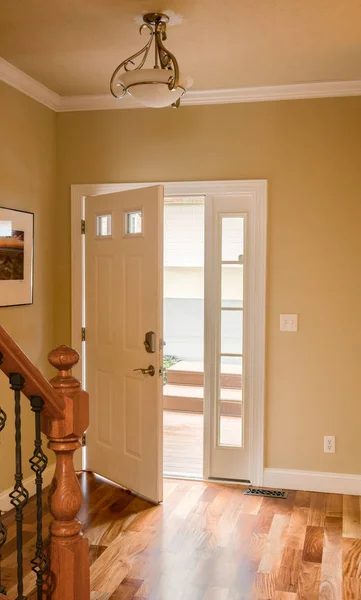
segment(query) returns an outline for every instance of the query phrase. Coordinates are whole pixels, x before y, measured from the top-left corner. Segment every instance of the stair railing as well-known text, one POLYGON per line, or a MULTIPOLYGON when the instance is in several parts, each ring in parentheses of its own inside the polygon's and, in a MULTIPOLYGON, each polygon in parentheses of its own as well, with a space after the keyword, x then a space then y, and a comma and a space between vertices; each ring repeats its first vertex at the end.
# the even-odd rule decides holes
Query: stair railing
MULTIPOLYGON (((31 563, 36 577, 36 600, 89 600, 90 596, 88 542, 83 536, 81 523, 75 518, 82 505, 82 494, 73 463, 74 452, 81 446, 80 440, 89 423, 89 405, 88 394, 82 390, 79 382, 71 374, 71 369, 79 360, 78 352, 66 346, 61 346, 49 353, 48 360, 58 371, 57 375, 49 382, 21 350, 4 329, 0 325, 0 369, 8 377, 14 396, 15 446, 15 478, 14 488, 10 495, 10 501, 15 510, 17 565, 17 600, 26 600, 24 593, 23 560, 23 512, 30 496, 24 485, 21 434, 21 393, 29 399, 34 418, 35 441, 33 454, 29 461, 35 476, 36 500, 36 551, 31 563), (50 527, 48 541, 44 544, 42 533, 42 500, 43 476, 48 460, 43 450, 41 432, 48 437, 48 448, 54 452, 56 457, 55 473, 49 489, 49 509, 53 519, 50 527)), ((6 581, 1 579, 1 551, 6 541, 7 533, 6 527, 0 516, 0 600, 7 600, 6 581)), ((0 434, 9 418, 0 407, 0 434)))

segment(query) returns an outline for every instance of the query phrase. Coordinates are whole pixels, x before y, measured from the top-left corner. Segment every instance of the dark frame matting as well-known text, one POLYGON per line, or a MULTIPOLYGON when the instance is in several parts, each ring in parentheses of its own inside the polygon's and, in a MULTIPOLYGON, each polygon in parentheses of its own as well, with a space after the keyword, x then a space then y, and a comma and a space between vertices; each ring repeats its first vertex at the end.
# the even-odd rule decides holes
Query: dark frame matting
MULTIPOLYGON (((29 302, 25 302, 8 304, 1 304, 1 284, 3 280, 0 280, 0 309, 2 308, 31 306, 34 302, 34 270, 35 262, 34 258, 35 252, 35 239, 34 241, 35 233, 35 216, 34 212, 18 209, 10 207, 0 206, 0 211, 5 210, 19 213, 31 216, 32 220, 31 227, 31 234, 32 238, 31 243, 32 255, 30 264, 31 272, 30 284, 31 286, 31 299, 29 302)), ((25 254, 25 248, 24 251, 25 254)))

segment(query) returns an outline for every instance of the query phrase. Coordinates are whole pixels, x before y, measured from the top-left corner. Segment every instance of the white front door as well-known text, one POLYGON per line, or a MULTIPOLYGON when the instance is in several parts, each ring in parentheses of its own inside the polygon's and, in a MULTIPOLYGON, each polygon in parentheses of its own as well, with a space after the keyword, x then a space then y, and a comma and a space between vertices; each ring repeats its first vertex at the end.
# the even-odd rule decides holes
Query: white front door
POLYGON ((155 186, 141 189, 87 197, 85 201, 85 275, 86 355, 86 388, 90 395, 90 425, 87 435, 87 468, 155 502, 162 501, 162 316, 163 294, 162 266, 163 256, 163 186, 155 186))

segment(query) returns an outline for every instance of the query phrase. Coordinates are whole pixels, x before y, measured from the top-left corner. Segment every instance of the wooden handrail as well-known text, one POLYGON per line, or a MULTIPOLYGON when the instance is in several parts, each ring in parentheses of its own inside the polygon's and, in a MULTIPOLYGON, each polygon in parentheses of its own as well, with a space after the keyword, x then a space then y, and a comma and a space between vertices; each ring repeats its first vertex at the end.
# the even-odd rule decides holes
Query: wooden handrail
POLYGON ((14 341, 2 326, 0 326, 0 351, 3 356, 3 359, 0 368, 8 378, 10 373, 19 373, 24 377, 25 383, 24 387, 22 391, 29 400, 31 396, 40 396, 44 402, 44 413, 49 417, 56 419, 62 419, 65 406, 63 398, 59 396, 49 382, 35 366, 14 341))

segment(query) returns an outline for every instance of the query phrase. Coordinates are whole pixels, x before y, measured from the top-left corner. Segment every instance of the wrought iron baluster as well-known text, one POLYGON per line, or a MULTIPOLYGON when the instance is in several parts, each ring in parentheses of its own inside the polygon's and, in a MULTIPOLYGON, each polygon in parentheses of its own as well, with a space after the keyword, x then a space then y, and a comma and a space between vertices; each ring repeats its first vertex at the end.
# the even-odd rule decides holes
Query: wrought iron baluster
MULTIPOLYGON (((0 406, 0 433, 4 428, 6 423, 7 417, 7 416, 3 409, 0 406)), ((2 364, 3 360, 3 355, 0 351, 0 365, 2 364)))
MULTIPOLYGON (((7 529, 4 523, 0 519, 0 593, 6 596, 6 587, 2 584, 1 569, 1 549, 4 545, 6 541, 7 537, 7 529)), ((0 406, 0 433, 4 428, 7 420, 7 416, 4 410, 0 406)), ((3 355, 4 354, 0 353, 0 365, 3 360, 3 355)))
POLYGON ((18 594, 16 600, 27 600, 23 593, 23 507, 28 503, 29 494, 23 484, 22 462, 21 439, 21 410, 20 395, 25 382, 23 377, 18 373, 11 373, 9 377, 10 387, 14 392, 15 406, 15 453, 16 465, 14 490, 10 494, 11 503, 14 507, 16 511, 16 523, 17 563, 17 590, 18 594))
POLYGON ((43 549, 42 524, 42 516, 43 512, 42 499, 42 487, 43 479, 42 475, 48 463, 48 459, 42 449, 41 426, 41 412, 43 409, 44 403, 41 397, 37 396, 31 396, 31 406, 32 410, 35 414, 35 441, 33 457, 30 460, 31 468, 36 476, 36 493, 37 515, 37 529, 36 552, 35 556, 30 563, 33 565, 32 570, 36 573, 37 596, 37 600, 42 600, 43 594, 42 590, 44 581, 44 574, 48 567, 48 559, 43 549))
POLYGON ((6 423, 7 417, 6 413, 5 413, 1 407, 0 408, 0 433, 4 428, 6 423))
MULTIPOLYGON (((6 526, 2 523, 4 522, 0 521, 0 552, 2 547, 5 543, 7 538, 7 531, 6 526)), ((4 585, 2 584, 1 569, 1 551, 0 553, 0 594, 6 595, 6 589, 4 585)))

